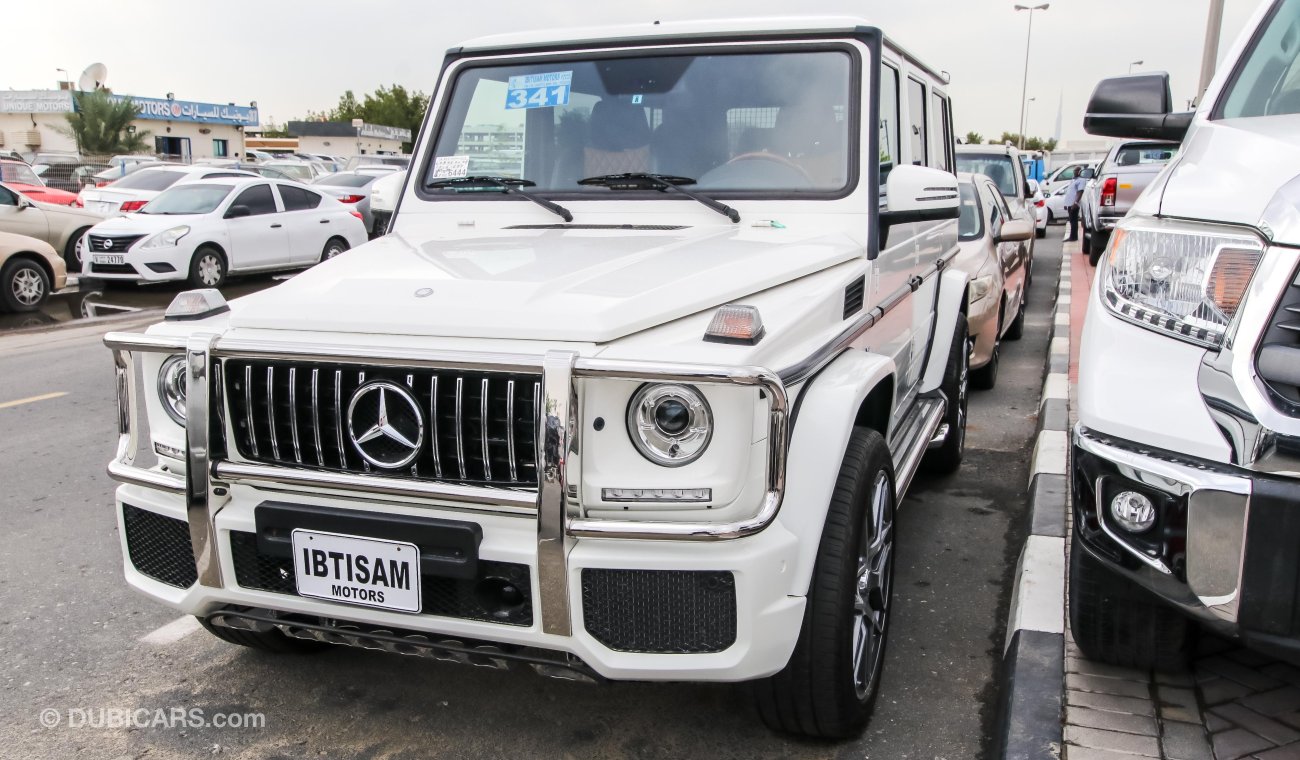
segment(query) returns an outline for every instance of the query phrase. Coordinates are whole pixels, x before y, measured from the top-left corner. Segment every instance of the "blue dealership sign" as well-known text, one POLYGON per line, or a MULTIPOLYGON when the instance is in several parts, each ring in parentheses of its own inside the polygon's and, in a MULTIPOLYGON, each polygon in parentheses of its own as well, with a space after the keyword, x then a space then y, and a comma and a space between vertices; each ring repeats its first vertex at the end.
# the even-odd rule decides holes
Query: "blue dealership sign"
POLYGON ((258 108, 253 107, 215 104, 187 101, 132 96, 114 95, 113 99, 118 101, 130 99, 139 110, 138 118, 143 119, 209 123, 250 126, 259 124, 258 108))

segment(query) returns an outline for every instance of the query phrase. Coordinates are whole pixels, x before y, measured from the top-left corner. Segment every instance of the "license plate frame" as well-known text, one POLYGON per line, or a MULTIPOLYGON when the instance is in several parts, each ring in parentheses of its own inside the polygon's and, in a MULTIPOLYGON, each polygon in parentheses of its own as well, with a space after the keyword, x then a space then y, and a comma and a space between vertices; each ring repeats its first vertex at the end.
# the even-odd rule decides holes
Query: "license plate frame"
POLYGON ((92 263, 106 265, 121 265, 125 264, 125 256, 122 254, 92 254, 92 263))
POLYGON ((408 542, 299 528, 295 528, 291 533, 295 586, 299 596, 339 603, 418 615, 422 608, 420 548, 408 542), (387 583, 380 585, 376 577, 382 573, 387 583), (367 559, 365 563, 357 562, 361 558, 367 559), (358 580, 365 574, 366 582, 358 580), (403 578, 406 584, 396 583, 403 578))

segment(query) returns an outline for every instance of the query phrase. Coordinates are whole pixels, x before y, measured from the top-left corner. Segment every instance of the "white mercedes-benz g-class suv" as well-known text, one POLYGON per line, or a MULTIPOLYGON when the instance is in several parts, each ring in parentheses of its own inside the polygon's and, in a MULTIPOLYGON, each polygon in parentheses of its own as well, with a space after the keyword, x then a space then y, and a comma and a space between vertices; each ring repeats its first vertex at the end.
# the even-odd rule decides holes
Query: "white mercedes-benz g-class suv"
POLYGON ((895 507, 924 460, 936 471, 953 471, 962 460, 967 400, 966 275, 946 265, 957 252, 958 197, 947 81, 873 29, 842 18, 645 25, 490 38, 448 52, 389 234, 262 292, 228 304, 213 290, 183 293, 147 333, 107 335, 117 366, 122 436, 109 472, 122 483, 116 495, 126 577, 137 590, 200 619, 213 634, 232 643, 278 651, 330 642, 499 667, 525 663, 548 675, 635 680, 752 681, 761 714, 772 727, 819 736, 849 736, 864 726, 877 690, 890 609, 895 507))
POLYGON ((1078 423, 1073 438, 1074 537, 1071 556, 1070 613, 1074 639, 1089 657, 1140 667, 1178 667, 1189 654, 1194 630, 1188 616, 1259 648, 1300 656, 1300 0, 1266 2, 1216 75, 1196 113, 1171 113, 1168 75, 1138 75, 1102 81, 1092 97, 1084 127, 1094 134, 1184 142, 1181 150, 1144 192, 1110 238, 1091 294, 1080 354, 1078 423))

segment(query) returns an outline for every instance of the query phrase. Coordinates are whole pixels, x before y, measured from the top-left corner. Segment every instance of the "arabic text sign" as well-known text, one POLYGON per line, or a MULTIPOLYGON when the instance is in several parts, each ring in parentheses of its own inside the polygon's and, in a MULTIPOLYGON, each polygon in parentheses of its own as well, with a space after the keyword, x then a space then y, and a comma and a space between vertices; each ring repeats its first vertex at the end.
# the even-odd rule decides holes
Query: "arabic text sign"
POLYGON ((138 118, 143 119, 245 125, 255 125, 259 124, 258 109, 246 106, 226 105, 142 97, 115 95, 114 100, 130 99, 139 110, 138 118))

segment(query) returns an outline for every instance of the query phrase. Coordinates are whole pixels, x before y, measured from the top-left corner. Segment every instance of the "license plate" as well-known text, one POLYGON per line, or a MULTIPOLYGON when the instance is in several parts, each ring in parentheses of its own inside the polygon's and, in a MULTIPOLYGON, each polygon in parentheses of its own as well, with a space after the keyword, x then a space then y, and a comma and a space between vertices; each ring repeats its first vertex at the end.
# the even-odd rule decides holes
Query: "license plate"
POLYGON ((414 613, 419 612, 421 606, 419 549, 414 544, 300 529, 291 531, 297 589, 300 595, 344 603, 414 613))
POLYGON ((115 264, 120 265, 125 263, 123 255, 96 254, 92 256, 92 262, 98 264, 115 264))
POLYGON ((106 214, 113 212, 117 208, 117 204, 103 201, 98 201, 88 204, 89 210, 106 214))

